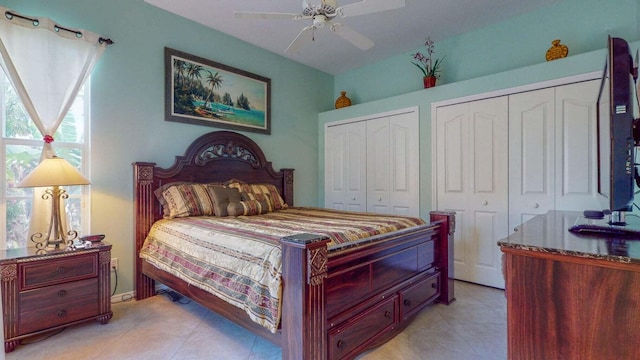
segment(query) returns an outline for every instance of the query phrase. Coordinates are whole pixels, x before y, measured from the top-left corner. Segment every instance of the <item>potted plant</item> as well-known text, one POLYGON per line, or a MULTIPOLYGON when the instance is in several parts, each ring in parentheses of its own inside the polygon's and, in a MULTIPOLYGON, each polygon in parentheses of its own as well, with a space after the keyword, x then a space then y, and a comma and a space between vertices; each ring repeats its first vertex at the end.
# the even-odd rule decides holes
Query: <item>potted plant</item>
POLYGON ((416 52, 413 56, 414 61, 411 63, 420 69, 424 76, 423 77, 424 88, 427 88, 435 86, 436 79, 440 77, 440 67, 444 58, 432 60, 432 55, 436 52, 434 51, 435 43, 428 36, 425 43, 426 51, 426 55, 420 52, 416 52))

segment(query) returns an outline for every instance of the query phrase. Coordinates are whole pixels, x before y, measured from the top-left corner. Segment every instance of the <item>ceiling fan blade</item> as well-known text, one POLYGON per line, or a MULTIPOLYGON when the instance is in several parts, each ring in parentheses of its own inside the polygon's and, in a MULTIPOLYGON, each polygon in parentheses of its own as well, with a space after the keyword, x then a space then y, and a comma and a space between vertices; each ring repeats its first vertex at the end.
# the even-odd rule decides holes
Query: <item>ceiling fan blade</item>
POLYGON ((304 18, 301 14, 287 13, 280 13, 258 12, 252 12, 234 11, 235 18, 259 19, 289 19, 298 20, 304 18))
POLYGON ((354 45, 362 50, 367 50, 375 45, 374 42, 365 36, 355 31, 348 27, 338 23, 334 23, 330 26, 331 30, 344 39, 350 42, 354 45))
POLYGON ((336 11, 340 16, 348 17, 357 16, 367 14, 401 8, 405 6, 405 0, 363 0, 363 1, 350 4, 340 7, 336 11))
POLYGON ((306 43, 313 41, 313 26, 308 26, 303 28, 296 37, 290 44, 285 51, 285 53, 295 53, 306 43))

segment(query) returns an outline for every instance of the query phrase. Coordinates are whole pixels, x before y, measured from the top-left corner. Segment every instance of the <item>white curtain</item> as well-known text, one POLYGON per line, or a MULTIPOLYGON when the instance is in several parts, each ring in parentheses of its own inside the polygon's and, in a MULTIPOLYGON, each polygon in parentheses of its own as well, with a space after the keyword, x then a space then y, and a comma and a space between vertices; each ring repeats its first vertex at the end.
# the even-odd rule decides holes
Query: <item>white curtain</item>
MULTIPOLYGON (((16 90, 29 115, 43 136, 43 151, 41 159, 52 157, 55 153, 52 144, 54 134, 64 118, 82 86, 110 42, 91 32, 63 27, 50 19, 26 16, 0 6, 0 64, 16 90)), ((32 209, 30 234, 47 228, 46 205, 35 195, 32 209)))
MULTIPOLYGON (((6 73, 35 124, 44 137, 48 135, 52 137, 68 111, 79 90, 107 46, 107 42, 101 40, 99 35, 82 30, 63 28, 50 19, 25 16, 0 6, 0 64, 6 73)), ((44 141, 43 158, 56 155, 50 143, 44 141)))

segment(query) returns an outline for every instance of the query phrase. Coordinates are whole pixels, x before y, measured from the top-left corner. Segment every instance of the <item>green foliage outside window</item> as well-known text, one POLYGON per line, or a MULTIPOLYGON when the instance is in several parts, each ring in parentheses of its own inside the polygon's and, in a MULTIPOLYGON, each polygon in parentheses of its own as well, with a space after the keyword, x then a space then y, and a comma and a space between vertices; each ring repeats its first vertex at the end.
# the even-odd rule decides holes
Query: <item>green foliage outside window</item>
MULTIPOLYGON (((3 132, 0 141, 5 159, 4 184, 1 198, 5 206, 4 220, 5 224, 6 246, 10 248, 14 248, 27 246, 29 235, 29 222, 33 193, 33 188, 15 188, 17 184, 39 164, 42 150, 42 136, 29 116, 13 88, 4 74, 0 72, 0 116, 3 132)), ((82 162, 84 142, 84 126, 85 116, 84 95, 82 89, 75 102, 61 124, 54 136, 55 141, 53 145, 57 155, 64 158, 73 165, 79 168, 82 162)), ((81 187, 77 186, 64 188, 71 197, 65 202, 66 212, 72 229, 80 230, 82 218, 81 187)))

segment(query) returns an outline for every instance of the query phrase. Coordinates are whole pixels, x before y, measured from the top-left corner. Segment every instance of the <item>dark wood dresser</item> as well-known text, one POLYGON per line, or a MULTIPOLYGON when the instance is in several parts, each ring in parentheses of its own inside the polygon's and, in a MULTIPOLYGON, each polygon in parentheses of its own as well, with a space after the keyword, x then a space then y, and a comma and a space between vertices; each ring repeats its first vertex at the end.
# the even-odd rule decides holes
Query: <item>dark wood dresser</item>
POLYGON ((508 359, 640 359, 640 276, 640 239, 634 240, 601 236, 578 236, 567 230, 578 221, 584 222, 580 212, 551 211, 546 214, 536 216, 518 227, 515 233, 498 243, 504 254, 503 264, 506 283, 507 311, 508 359))
POLYGON ((23 338, 90 320, 96 320, 105 325, 112 316, 110 300, 110 271, 111 245, 102 242, 93 244, 87 248, 37 254, 34 248, 11 249, 0 252, 0 276, 3 311, 5 352, 12 352, 23 338))

